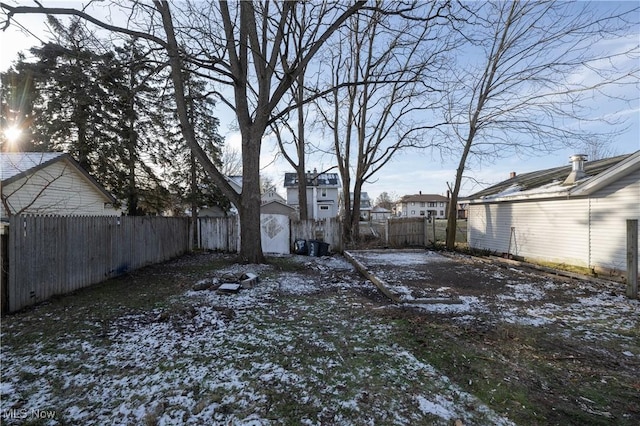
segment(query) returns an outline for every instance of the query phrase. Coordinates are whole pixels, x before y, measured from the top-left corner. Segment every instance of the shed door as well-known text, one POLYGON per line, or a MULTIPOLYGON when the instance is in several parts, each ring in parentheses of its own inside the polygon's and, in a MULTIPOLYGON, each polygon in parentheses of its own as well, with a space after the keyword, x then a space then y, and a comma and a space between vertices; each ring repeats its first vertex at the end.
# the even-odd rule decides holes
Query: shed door
POLYGON ((285 215, 275 214, 261 214, 261 239, 263 252, 268 253, 286 254, 290 253, 290 238, 289 217, 285 215))

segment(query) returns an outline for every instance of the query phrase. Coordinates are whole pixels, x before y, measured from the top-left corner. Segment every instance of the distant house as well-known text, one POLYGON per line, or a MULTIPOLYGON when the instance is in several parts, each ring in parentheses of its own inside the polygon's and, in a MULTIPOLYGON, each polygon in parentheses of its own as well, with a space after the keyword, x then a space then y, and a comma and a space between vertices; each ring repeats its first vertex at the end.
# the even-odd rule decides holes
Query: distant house
POLYGON ((264 202, 261 206, 260 210, 261 214, 276 214, 285 215, 293 219, 297 218, 297 213, 295 208, 286 204, 287 203, 277 200, 271 200, 273 201, 264 202))
POLYGON ((408 218, 417 217, 427 217, 439 219, 446 218, 447 204, 448 201, 446 197, 435 194, 423 194, 421 191, 417 194, 403 196, 398 202, 395 207, 395 215, 398 217, 408 218))
POLYGON ((457 219, 467 219, 467 213, 468 205, 465 197, 465 201, 462 201, 458 202, 457 207, 457 219))
POLYGON ((21 152, 17 153, 0 153, 1 188, 0 193, 2 203, 1 218, 19 214, 56 215, 90 215, 94 216, 121 215, 120 211, 114 208, 115 199, 69 155, 65 153, 35 152, 21 152))
POLYGON ((266 204, 274 201, 286 204, 286 199, 279 194, 274 190, 269 190, 262 194, 261 199, 261 204, 266 204))
MULTIPOLYGON (((367 192, 361 192, 360 197, 360 218, 365 221, 371 220, 371 211, 372 207, 370 198, 367 192)), ((354 193, 350 191, 350 200, 352 207, 354 200, 354 193)))
POLYGON ((542 170, 515 176, 498 184, 469 196, 468 239, 470 247, 515 255, 533 260, 563 263, 611 272, 626 270, 626 220, 631 219, 640 219, 640 151, 634 153, 585 163, 585 157, 581 155, 572 156, 572 165, 542 170))
MULTIPOLYGON (((260 211, 264 214, 281 214, 289 216, 293 208, 286 205, 286 200, 274 190, 270 190, 261 195, 261 206, 260 211), (274 205, 274 202, 280 203, 285 206, 274 205)), ((226 176, 226 180, 230 185, 238 194, 242 192, 242 176, 236 175, 226 176)), ((233 206, 230 212, 226 214, 222 209, 214 207, 215 208, 203 208, 203 212, 206 209, 215 212, 215 214, 209 214, 208 216, 217 217, 221 217, 230 214, 234 215, 237 214, 237 210, 236 206, 233 206)), ((200 216, 207 216, 207 215, 200 214, 200 216)))
MULTIPOLYGON (((340 207, 340 181, 337 173, 319 173, 314 168, 314 172, 306 172, 307 200, 308 215, 310 219, 319 219, 332 218, 338 216, 340 207)), ((285 173, 284 186, 287 192, 287 204, 298 210, 299 206, 298 187, 298 178, 297 173, 285 173)))
POLYGON ((378 206, 376 206, 371 209, 371 220, 374 221, 385 221, 390 218, 392 214, 391 210, 378 206))

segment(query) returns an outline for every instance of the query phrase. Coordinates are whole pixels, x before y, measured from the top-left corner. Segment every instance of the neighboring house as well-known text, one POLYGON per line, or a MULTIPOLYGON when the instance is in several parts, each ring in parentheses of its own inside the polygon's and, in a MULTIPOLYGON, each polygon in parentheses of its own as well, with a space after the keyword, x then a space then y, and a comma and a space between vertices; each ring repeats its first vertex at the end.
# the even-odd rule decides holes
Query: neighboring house
POLYGON ((260 210, 261 214, 276 214, 285 215, 294 220, 297 216, 296 209, 293 207, 288 205, 284 202, 277 200, 271 200, 273 201, 264 202, 261 206, 260 210))
POLYGON ((468 213, 467 208, 468 210, 468 205, 465 198, 465 202, 459 202, 457 205, 457 219, 467 219, 468 213))
MULTIPOLYGON (((360 197, 360 216, 361 220, 366 221, 371 220, 371 211, 372 207, 370 198, 367 192, 361 192, 360 197)), ((354 198, 354 193, 350 191, 350 198, 351 206, 353 206, 354 198)))
POLYGON ((17 214, 58 215, 89 215, 93 216, 120 215, 121 211, 113 207, 116 200, 68 154, 45 152, 22 152, 18 153, 0 153, 1 188, 0 193, 2 203, 1 218, 17 214))
POLYGON ((406 218, 419 217, 427 217, 439 219, 445 219, 446 215, 448 199, 443 196, 435 194, 423 194, 420 190, 419 194, 407 195, 402 197, 395 207, 395 216, 406 218))
MULTIPOLYGON (((318 219, 332 218, 338 216, 340 207, 340 181, 337 173, 318 173, 315 168, 314 171, 306 173, 307 196, 307 203, 309 219, 318 219)), ((298 188, 298 180, 297 173, 285 173, 284 186, 287 192, 287 204, 298 210, 299 205, 298 188)))
POLYGON ((392 214, 391 210, 389 210, 383 207, 377 206, 376 206, 371 209, 371 220, 374 221, 385 221, 390 218, 392 214))
MULTIPOLYGON (((273 202, 278 202, 286 206, 286 200, 274 190, 270 190, 261 195, 261 213, 266 213, 264 208, 264 206, 273 202)), ((234 175, 232 176, 226 176, 226 180, 237 193, 241 193, 242 189, 242 176, 234 175)), ((272 206, 268 208, 270 214, 282 214, 289 215, 289 208, 274 207, 272 206), (275 210, 279 210, 279 213, 271 213, 275 210)), ((237 214, 237 208, 232 205, 232 210, 228 213, 233 215, 237 214)))
POLYGON ((227 181, 235 192, 239 194, 241 193, 242 189, 242 176, 236 175, 230 175, 232 176, 227 176, 225 177, 227 181))
POLYGON ((609 272, 626 270, 626 220, 631 219, 640 219, 640 151, 631 154, 585 163, 585 157, 581 155, 572 156, 572 166, 559 167, 518 175, 466 198, 469 202, 468 239, 470 247, 519 256, 532 260, 571 264, 609 272))
POLYGON ((266 192, 261 196, 261 204, 266 204, 275 201, 285 204, 286 204, 286 199, 279 194, 275 190, 271 190, 266 192))

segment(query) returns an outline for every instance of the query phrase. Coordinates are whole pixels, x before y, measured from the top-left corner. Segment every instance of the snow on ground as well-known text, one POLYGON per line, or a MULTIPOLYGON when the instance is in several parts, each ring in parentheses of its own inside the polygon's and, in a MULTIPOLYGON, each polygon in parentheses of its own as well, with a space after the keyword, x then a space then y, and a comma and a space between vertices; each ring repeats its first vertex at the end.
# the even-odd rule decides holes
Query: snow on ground
MULTIPOLYGON (((297 419, 300 424, 449 424, 452 419, 461 419, 467 424, 511 424, 455 385, 431 366, 423 363, 405 349, 389 343, 390 326, 366 314, 372 308, 352 297, 352 293, 372 285, 354 274, 354 268, 342 257, 311 258, 295 257, 301 267, 315 271, 324 279, 313 279, 313 274, 290 272, 275 273, 267 266, 251 269, 265 278, 255 287, 235 294, 224 294, 214 291, 190 291, 169 301, 167 306, 150 312, 122 317, 108 326, 105 335, 88 338, 62 332, 61 337, 2 348, 2 394, 3 424, 21 424, 26 420, 33 420, 37 410, 54 410, 56 416, 44 424, 106 424, 119 425, 142 424, 217 424, 252 425, 277 424, 284 413, 297 419)), ((19 321, 3 328, 3 333, 19 332, 19 321)), ((242 273, 243 266, 235 265, 219 273, 242 273)))
MULTIPOLYGON (((406 305, 429 313, 450 315, 452 321, 463 324, 473 322, 476 315, 490 315, 494 317, 494 321, 533 326, 556 324, 566 328, 566 332, 582 338, 586 341, 615 338, 624 340, 626 332, 640 327, 640 301, 627 298, 622 284, 600 280, 594 282, 587 280, 555 280, 514 268, 475 262, 465 266, 454 259, 430 251, 420 250, 407 251, 404 260, 400 260, 405 252, 379 250, 368 252, 356 252, 355 257, 382 277, 394 277, 394 269, 400 281, 422 279, 426 284, 435 277, 429 269, 439 263, 449 269, 468 268, 463 274, 478 271, 490 277, 496 288, 502 286, 501 292, 477 296, 465 295, 459 296, 460 304, 420 304, 412 294, 417 290, 406 285, 389 284, 389 288, 398 293, 406 305), (574 299, 557 301, 558 295, 574 299), (393 268, 375 269, 387 265, 393 268), (417 270, 426 266, 425 270, 417 270)), ((448 294, 451 287, 434 287, 435 295, 448 294)), ((457 256, 468 264, 469 260, 466 256, 457 256)))
MULTIPOLYGON (((215 424, 254 425, 278 424, 284 414, 296 418, 299 424, 449 424, 459 418, 466 424, 511 424, 433 368, 413 356, 407 349, 388 342, 392 327, 367 313, 380 306, 354 297, 355 292, 370 290, 372 284, 354 274, 354 268, 341 256, 314 258, 295 256, 289 260, 300 264, 300 271, 279 272, 265 265, 250 268, 262 278, 258 286, 232 295, 212 291, 188 291, 155 311, 122 317, 108 325, 104 335, 85 336, 62 332, 57 339, 42 339, 2 349, 2 379, 0 386, 4 424, 21 424, 38 410, 55 410, 57 416, 44 424, 159 424, 215 424)), ((461 294, 461 304, 406 304, 433 314, 453 315, 452 321, 472 322, 476 315, 495 315, 503 321, 537 326, 552 323, 564 323, 586 340, 607 338, 639 325, 640 304, 588 282, 574 284, 548 280, 527 282, 525 274, 517 280, 502 268, 487 272, 497 282, 503 282, 505 291, 492 299, 461 294), (557 304, 546 295, 559 291, 577 294, 574 303, 557 304)), ((358 254, 358 259, 369 265, 393 265, 411 269, 411 265, 456 261, 425 251, 358 254)), ((19 332, 20 320, 16 317, 9 325, 3 324, 3 335, 19 332)), ((236 274, 245 271, 246 266, 235 265, 219 272, 236 274)), ((445 295, 453 288, 439 285, 434 291, 445 295)), ((640 358, 640 354, 625 350, 624 356, 640 358)), ((87 329, 97 329, 105 325, 87 324, 87 329)))

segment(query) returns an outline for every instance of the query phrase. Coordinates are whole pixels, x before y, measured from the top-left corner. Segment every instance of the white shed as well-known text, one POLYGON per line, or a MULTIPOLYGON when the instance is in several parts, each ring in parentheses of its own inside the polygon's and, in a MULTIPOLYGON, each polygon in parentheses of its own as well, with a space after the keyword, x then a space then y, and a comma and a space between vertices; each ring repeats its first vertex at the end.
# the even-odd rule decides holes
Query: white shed
POLYGON ((42 152, 20 152, 16 153, 0 153, 1 188, 0 193, 2 207, 1 214, 3 218, 17 214, 62 215, 120 215, 120 211, 113 207, 116 200, 70 156, 64 153, 42 152))
POLYGON ((499 253, 507 253, 527 259, 587 267, 599 272, 621 272, 626 270, 626 224, 629 219, 640 219, 640 151, 631 154, 585 163, 585 156, 572 156, 573 165, 528 173, 513 177, 469 197, 468 240, 470 248, 490 250, 499 253))

